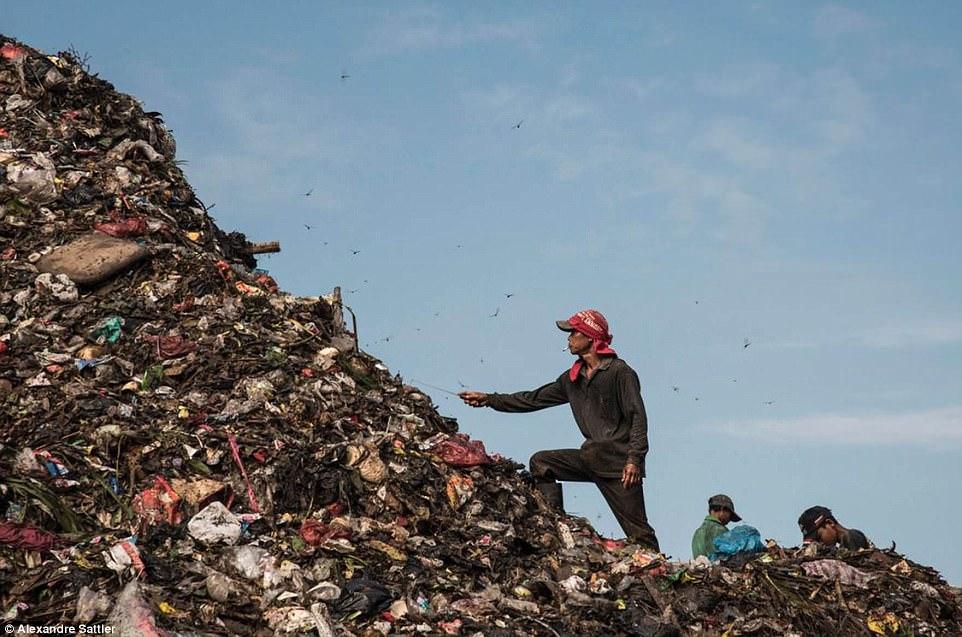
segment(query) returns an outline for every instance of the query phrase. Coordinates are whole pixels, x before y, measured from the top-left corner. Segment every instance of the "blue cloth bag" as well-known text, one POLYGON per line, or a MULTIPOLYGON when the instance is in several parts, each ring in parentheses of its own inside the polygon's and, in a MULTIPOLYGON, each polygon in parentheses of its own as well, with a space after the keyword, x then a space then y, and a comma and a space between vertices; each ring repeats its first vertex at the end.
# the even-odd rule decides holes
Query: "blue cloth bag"
POLYGON ((747 525, 739 525, 719 536, 714 541, 715 552, 708 557, 714 561, 729 558, 740 553, 754 553, 764 551, 765 546, 761 539, 759 531, 754 527, 747 525))

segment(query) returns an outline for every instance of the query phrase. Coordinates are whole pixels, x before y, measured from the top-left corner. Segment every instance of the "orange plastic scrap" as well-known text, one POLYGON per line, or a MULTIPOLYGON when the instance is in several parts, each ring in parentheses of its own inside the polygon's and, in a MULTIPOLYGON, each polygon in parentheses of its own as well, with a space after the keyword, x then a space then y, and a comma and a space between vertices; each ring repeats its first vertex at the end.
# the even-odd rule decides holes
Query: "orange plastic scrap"
POLYGON ((236 289, 243 294, 247 296, 262 296, 266 293, 262 289, 245 283, 240 281, 235 283, 236 289))
POLYGON ((470 499, 474 492, 474 484, 472 479, 468 476, 454 475, 449 480, 446 487, 446 491, 449 502, 453 509, 457 510, 462 506, 470 499))
POLYGON ((146 570, 145 564, 143 562, 138 548, 132 542, 125 540, 120 543, 119 545, 124 552, 129 558, 132 566, 138 576, 141 576, 146 570))
POLYGON ((180 510, 181 498, 163 476, 156 476, 153 487, 144 490, 134 498, 133 507, 140 519, 141 523, 150 526, 160 523, 164 523, 174 526, 178 525, 183 519, 183 514, 180 510))
POLYGON ((638 568, 644 571, 646 575, 662 575, 667 574, 667 567, 663 558, 660 553, 637 550, 632 557, 633 561, 638 568))

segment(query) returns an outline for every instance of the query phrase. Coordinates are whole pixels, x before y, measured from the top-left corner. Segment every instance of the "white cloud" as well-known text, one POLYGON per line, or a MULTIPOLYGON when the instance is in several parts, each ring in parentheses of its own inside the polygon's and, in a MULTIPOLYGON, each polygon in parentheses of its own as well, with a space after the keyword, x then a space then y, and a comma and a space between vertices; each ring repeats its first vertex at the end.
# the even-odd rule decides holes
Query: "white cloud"
POLYGON ((498 85, 488 89, 467 91, 461 94, 461 101, 468 117, 476 122, 486 125, 493 121, 501 121, 512 125, 523 119, 529 129, 534 124, 542 131, 564 132, 571 123, 596 113, 595 101, 565 88, 554 92, 546 91, 538 93, 526 88, 516 86, 498 85))
POLYGON ((814 17, 814 31, 817 36, 828 40, 873 30, 880 26, 880 22, 874 18, 849 7, 835 4, 828 4, 819 8, 814 17))
POLYGON ((382 144, 389 140, 382 129, 370 124, 361 126, 342 115, 325 94, 311 86, 303 86, 278 71, 277 67, 239 67, 212 82, 205 97, 218 118, 221 129, 204 147, 200 156, 191 158, 188 173, 205 184, 208 191, 231 193, 247 202, 263 205, 289 199, 291 195, 313 189, 311 198, 302 202, 318 209, 339 209, 345 206, 353 195, 344 187, 341 175, 351 167, 363 164, 364 149, 375 147, 374 140, 382 144))
POLYGON ((752 135, 749 131, 750 123, 726 119, 718 119, 709 123, 707 130, 696 143, 704 149, 716 152, 725 159, 739 166, 759 168, 770 166, 775 151, 770 144, 760 139, 758 135, 752 135))
POLYGON ((731 67, 711 74, 697 77, 694 81, 694 88, 699 92, 713 97, 729 99, 768 95, 780 78, 780 71, 774 64, 763 62, 758 62, 731 67))
MULTIPOLYGON (((486 127, 493 122, 524 119, 527 133, 524 153, 545 163, 554 179, 568 183, 583 182, 598 193, 599 198, 613 209, 623 209, 652 194, 668 202, 661 209, 645 213, 671 219, 676 234, 684 237, 698 230, 713 238, 741 243, 756 241, 762 236, 768 208, 748 186, 748 181, 718 169, 707 170, 678 155, 686 143, 666 134, 664 142, 675 146, 667 152, 636 142, 619 130, 610 128, 599 103, 590 97, 565 88, 539 92, 527 88, 499 85, 489 89, 466 92, 461 96, 468 118, 486 127)), ((743 161, 764 162, 765 150, 760 146, 753 148, 746 139, 740 146, 727 149, 743 161)), ((646 120, 642 124, 657 126, 658 122, 646 120)), ((726 140, 714 139, 716 147, 726 140)))
POLYGON ((659 77, 651 78, 631 78, 615 82, 616 86, 621 88, 640 101, 644 101, 655 97, 666 92, 672 88, 670 83, 665 78, 659 77))
MULTIPOLYGON (((857 330, 847 329, 835 335, 828 335, 824 329, 809 337, 786 338, 769 341, 757 341, 753 346, 759 349, 802 349, 854 347, 883 350, 910 349, 952 345, 962 343, 962 321, 943 321, 921 320, 914 323, 894 324, 857 330)), ((872 286, 878 286, 879 282, 873 282, 872 286)))
POLYGON ((733 67, 711 76, 691 78, 689 83, 659 77, 613 78, 604 86, 640 100, 640 117, 628 123, 607 116, 606 103, 579 83, 564 83, 549 90, 502 85, 461 95, 468 116, 485 126, 525 118, 527 128, 525 154, 542 161, 559 182, 582 183, 597 192, 600 203, 622 211, 644 200, 648 215, 669 219, 674 235, 689 238, 699 236, 742 245, 763 241, 770 218, 786 210, 803 209, 808 214, 834 219, 850 218, 869 207, 860 194, 846 192, 838 169, 847 152, 866 142, 876 121, 872 99, 856 79, 844 70, 828 68, 802 74, 764 62, 733 67), (697 109, 677 105, 678 92, 687 88, 720 101, 717 117, 696 117, 697 109), (742 115, 726 114, 734 104, 742 115))
POLYGON ((571 94, 565 94, 552 97, 544 103, 542 111, 545 120, 552 124, 565 124, 582 118, 594 112, 594 104, 587 98, 571 94))
POLYGON ((511 42, 531 48, 535 46, 540 33, 539 25, 532 21, 490 21, 460 22, 451 20, 439 10, 431 7, 406 8, 386 15, 382 21, 368 33, 365 50, 377 54, 391 54, 409 51, 455 48, 504 42, 511 42))
POLYGON ((962 342, 962 322, 927 322, 923 323, 879 327, 864 331, 856 336, 856 341, 866 347, 882 349, 896 349, 916 347, 924 347, 953 344, 962 342))
POLYGON ((769 419, 714 425, 712 429, 729 435, 756 440, 764 440, 768 444, 789 444, 804 443, 834 445, 877 446, 902 445, 938 448, 962 444, 962 406, 951 407, 896 413, 878 413, 846 414, 830 413, 782 419, 769 419))
POLYGON ((822 139, 826 141, 831 148, 836 148, 848 146, 863 139, 867 128, 872 124, 874 117, 870 98, 855 79, 846 72, 838 70, 819 71, 813 78, 810 98, 805 102, 820 116, 813 119, 813 127, 822 139))
MULTIPOLYGON (((832 153, 863 139, 867 130, 875 121, 872 99, 855 77, 841 68, 823 68, 806 75, 800 75, 766 62, 729 67, 709 76, 697 76, 691 81, 695 91, 713 98, 744 103, 746 110, 759 113, 761 118, 787 130, 806 131, 809 148, 815 140, 822 143, 821 148, 812 148, 832 153)), ((735 131, 730 127, 724 134, 732 135, 735 131)))

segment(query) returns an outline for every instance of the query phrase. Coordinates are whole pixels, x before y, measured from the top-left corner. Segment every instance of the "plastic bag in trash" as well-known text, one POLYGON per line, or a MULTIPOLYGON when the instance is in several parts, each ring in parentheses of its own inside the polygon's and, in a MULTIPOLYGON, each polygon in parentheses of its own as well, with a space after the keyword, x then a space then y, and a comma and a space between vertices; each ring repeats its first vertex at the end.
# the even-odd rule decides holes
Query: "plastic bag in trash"
POLYGON ((114 607, 107 620, 108 625, 114 629, 110 633, 116 637, 166 637, 168 633, 160 629, 156 625, 152 611, 140 594, 138 582, 134 580, 127 584, 118 596, 114 607))
POLYGON ((361 578, 346 581, 342 588, 342 595, 334 605, 335 610, 343 615, 346 615, 357 612, 364 616, 372 615, 388 607, 394 597, 390 590, 375 581, 361 578))
POLYGON ((283 581, 285 574, 277 567, 275 558, 265 549, 250 545, 235 547, 228 556, 228 567, 239 576, 249 580, 255 581, 263 588, 271 588, 283 581))
POLYGON ((842 561, 831 559, 823 559, 804 563, 800 566, 807 575, 833 580, 837 580, 842 584, 866 587, 873 578, 873 576, 842 561))
POLYGON ((205 584, 208 596, 213 599, 219 602, 226 602, 229 598, 232 592, 237 593, 239 590, 235 582, 225 574, 215 571, 211 571, 207 576, 205 580, 205 584))
POLYGON ((765 546, 761 539, 759 531, 754 527, 747 525, 739 525, 714 539, 715 552, 709 557, 713 560, 724 559, 740 553, 754 553, 763 551, 765 546))
POLYGON ((106 615, 111 610, 112 604, 110 597, 103 593, 92 589, 84 585, 79 592, 76 607, 76 613, 73 621, 77 623, 88 623, 96 617, 106 615))
POLYGON ((221 542, 227 544, 235 544, 240 537, 242 530, 242 525, 240 519, 232 513, 220 501, 214 501, 194 516, 188 523, 188 531, 192 537, 206 544, 213 544, 221 542))
POLYGON ((109 317, 101 321, 92 331, 91 336, 99 342, 104 341, 114 344, 118 342, 122 334, 122 327, 124 323, 122 318, 114 316, 115 317, 109 317))

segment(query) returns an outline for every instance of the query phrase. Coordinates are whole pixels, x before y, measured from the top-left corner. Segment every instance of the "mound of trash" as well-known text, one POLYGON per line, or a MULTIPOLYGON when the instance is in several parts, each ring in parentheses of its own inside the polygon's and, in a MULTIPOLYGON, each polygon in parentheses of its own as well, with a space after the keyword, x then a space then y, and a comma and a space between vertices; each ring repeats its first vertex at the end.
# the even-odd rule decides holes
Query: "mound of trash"
POLYGON ((47 55, 0 35, 0 596, 1 621, 13 625, 110 627, 113 635, 427 634, 474 635, 763 635, 886 634, 942 635, 962 632, 960 597, 936 572, 889 550, 821 554, 769 545, 760 552, 735 555, 723 563, 677 562, 634 545, 599 537, 585 520, 557 514, 541 499, 520 464, 491 454, 437 412, 429 397, 357 347, 337 291, 321 298, 286 295, 253 258, 262 248, 217 227, 177 166, 174 141, 161 117, 88 72, 74 54, 47 55))

